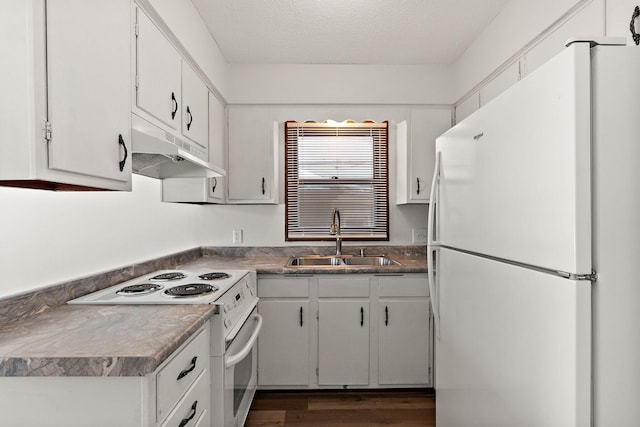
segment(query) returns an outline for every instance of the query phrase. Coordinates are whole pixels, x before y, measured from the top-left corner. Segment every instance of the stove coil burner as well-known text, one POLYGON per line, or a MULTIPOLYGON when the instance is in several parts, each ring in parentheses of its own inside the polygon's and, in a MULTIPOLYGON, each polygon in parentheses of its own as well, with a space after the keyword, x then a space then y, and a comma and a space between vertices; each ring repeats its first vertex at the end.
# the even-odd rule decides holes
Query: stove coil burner
POLYGON ((208 294, 214 292, 218 291, 218 287, 212 285, 199 283, 193 284, 187 284, 183 285, 175 286, 164 291, 164 294, 171 297, 180 298, 199 296, 208 294))
POLYGON ((154 292, 163 288, 163 286, 158 284, 146 283, 137 284, 131 285, 124 287, 116 292, 116 294, 121 295, 129 296, 142 295, 148 294, 154 292))
POLYGON ((183 279, 187 276, 186 275, 180 272, 166 272, 168 273, 163 273, 150 278, 149 280, 160 281, 170 281, 183 279))
POLYGON ((198 276, 200 279, 205 280, 218 280, 227 279, 231 277, 229 274, 222 272, 208 272, 210 273, 205 273, 198 276))

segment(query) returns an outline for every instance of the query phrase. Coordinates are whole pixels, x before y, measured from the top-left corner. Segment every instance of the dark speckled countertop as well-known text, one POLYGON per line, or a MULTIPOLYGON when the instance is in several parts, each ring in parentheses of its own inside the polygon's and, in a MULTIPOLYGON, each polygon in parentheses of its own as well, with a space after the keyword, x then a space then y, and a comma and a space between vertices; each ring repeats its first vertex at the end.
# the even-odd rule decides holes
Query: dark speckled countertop
POLYGON ((261 247, 253 248, 204 248, 203 256, 196 260, 179 265, 180 268, 192 268, 247 269, 254 270, 259 274, 294 274, 298 273, 311 274, 331 274, 366 273, 372 274, 385 273, 427 273, 426 246, 343 246, 343 255, 358 257, 360 248, 364 248, 365 256, 377 256, 386 255, 401 264, 396 266, 368 266, 354 265, 339 267, 285 267, 290 256, 319 255, 332 255, 334 246, 321 246, 317 247, 305 246, 288 247, 266 248, 261 247))
MULTIPOLYGON (((182 268, 241 269, 253 270, 261 274, 418 273, 426 272, 426 252, 424 247, 366 247, 366 255, 387 255, 402 265, 381 267, 355 266, 335 268, 286 268, 286 263, 290 255, 328 255, 332 247, 298 247, 282 248, 199 248, 104 273, 67 282, 21 295, 0 300, 0 377, 31 376, 143 376, 152 372, 211 317, 215 308, 211 305, 67 305, 66 301, 160 269, 182 268)), ((346 247, 344 253, 355 255, 356 248, 346 247)))
POLYGON ((211 305, 113 305, 108 306, 86 305, 63 305, 26 319, 0 327, 0 376, 142 376, 152 372, 172 353, 207 321, 215 307, 211 305))

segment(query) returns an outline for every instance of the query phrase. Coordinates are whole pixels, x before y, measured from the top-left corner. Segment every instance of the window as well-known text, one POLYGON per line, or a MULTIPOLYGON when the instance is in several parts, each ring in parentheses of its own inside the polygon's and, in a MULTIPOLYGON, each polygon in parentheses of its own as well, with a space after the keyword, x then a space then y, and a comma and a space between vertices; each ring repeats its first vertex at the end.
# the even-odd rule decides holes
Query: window
POLYGON ((343 123, 335 124, 286 122, 285 127, 285 177, 286 209, 285 240, 329 240, 334 238, 329 234, 333 208, 339 209, 341 220, 341 234, 345 240, 389 240, 388 163, 388 123, 343 123))

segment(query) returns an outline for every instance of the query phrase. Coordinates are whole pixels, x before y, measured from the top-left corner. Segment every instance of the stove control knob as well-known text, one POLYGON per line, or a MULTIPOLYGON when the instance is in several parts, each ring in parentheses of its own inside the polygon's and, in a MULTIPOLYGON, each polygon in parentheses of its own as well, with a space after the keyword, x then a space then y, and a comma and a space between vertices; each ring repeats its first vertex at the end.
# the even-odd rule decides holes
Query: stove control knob
POLYGON ((225 304, 223 309, 225 313, 227 313, 232 310, 232 305, 230 304, 225 304))
POLYGON ((228 318, 224 320, 224 326, 227 328, 231 327, 232 323, 231 319, 228 318))

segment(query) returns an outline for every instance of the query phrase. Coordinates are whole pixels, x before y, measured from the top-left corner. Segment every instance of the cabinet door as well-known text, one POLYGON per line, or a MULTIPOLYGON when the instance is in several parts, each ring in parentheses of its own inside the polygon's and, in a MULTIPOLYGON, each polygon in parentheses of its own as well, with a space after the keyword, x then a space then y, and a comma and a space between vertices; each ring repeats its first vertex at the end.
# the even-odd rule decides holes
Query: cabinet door
POLYGON ((409 193, 408 198, 410 203, 425 203, 429 201, 431 185, 435 162, 435 139, 451 127, 451 112, 447 109, 422 109, 411 111, 411 119, 407 162, 410 170, 408 188, 409 193))
POLYGON ((48 119, 52 128, 52 137, 48 147, 48 168, 123 182, 130 182, 131 162, 127 159, 121 170, 120 163, 127 151, 130 159, 131 148, 129 135, 131 126, 130 103, 131 55, 130 2, 121 0, 106 2, 100 1, 71 0, 62 2, 49 1, 46 6, 47 84, 48 119))
POLYGON ((208 90, 206 86, 189 65, 183 62, 182 67, 182 134, 198 144, 207 152, 205 160, 208 160, 208 122, 209 117, 208 110, 208 90))
POLYGON ((369 304, 368 300, 319 300, 319 370, 318 385, 369 385, 369 304))
POLYGON ((259 312, 263 318, 263 327, 259 336, 258 347, 258 385, 309 385, 309 304, 308 300, 260 300, 258 308, 259 312))
POLYGON ((232 203, 270 203, 272 199, 272 182, 274 178, 273 157, 273 126, 270 110, 260 108, 233 108, 228 110, 228 201, 232 203))
POLYGON ((214 165, 222 169, 226 169, 225 158, 225 132, 226 126, 224 105, 222 103, 213 93, 209 92, 208 96, 209 102, 209 162, 214 165))
POLYGON ((180 125, 181 111, 181 59, 177 52, 155 25, 140 9, 136 9, 138 33, 136 47, 136 106, 153 117, 173 129, 178 130, 180 125))
POLYGON ((379 321, 379 384, 383 385, 408 384, 430 384, 429 365, 429 304, 428 299, 404 300, 391 299, 387 300, 380 300, 378 317, 379 321))

